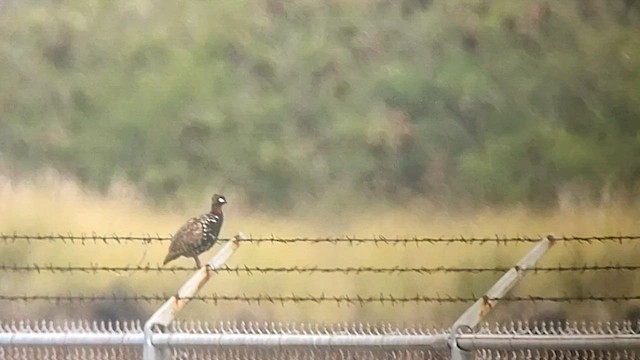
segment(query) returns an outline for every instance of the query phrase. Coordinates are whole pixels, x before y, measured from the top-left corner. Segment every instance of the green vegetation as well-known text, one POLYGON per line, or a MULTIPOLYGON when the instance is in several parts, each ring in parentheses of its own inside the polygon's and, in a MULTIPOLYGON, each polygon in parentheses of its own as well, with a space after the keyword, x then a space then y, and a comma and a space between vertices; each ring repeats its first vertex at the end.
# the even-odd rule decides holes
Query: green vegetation
MULTIPOLYGON (((176 0, 0 0, 0 232, 167 234, 175 231, 189 216, 203 212, 212 191, 224 191, 230 201, 223 237, 240 231, 257 236, 406 236, 480 236, 548 233, 586 235, 639 232, 640 205, 637 200, 640 171, 640 4, 630 0, 325 0, 226 0, 218 1, 176 0)), ((300 266, 321 264, 328 266, 509 266, 529 248, 484 246, 366 247, 244 245, 229 265, 300 266)), ((224 274, 205 292, 225 294, 347 294, 478 295, 499 275, 457 276, 375 275, 306 277, 224 274)), ((392 309, 380 307, 262 306, 225 305, 224 309, 191 305, 187 317, 240 319, 450 321, 465 305, 448 308, 410 304, 392 309)), ((13 294, 174 293, 186 274, 3 274, 0 291, 13 294)), ((1 264, 110 265, 158 264, 166 252, 166 246, 112 245, 1 244, 1 264)), ((634 272, 535 275, 517 290, 524 294, 633 294, 640 281, 634 272)), ((127 308, 120 304, 57 305, 13 303, 0 307, 0 318, 20 315, 50 319, 54 305, 59 317, 145 317, 156 303, 127 308)), ((542 265, 634 263, 639 244, 556 246, 542 265)), ((554 308, 577 318, 623 316, 627 306, 608 304, 559 304, 554 308)), ((513 305, 510 311, 526 318, 532 313, 513 305)), ((190 265, 188 258, 175 265, 190 265)))
POLYGON ((575 191, 597 201, 612 188, 620 195, 634 195, 640 172, 640 71, 639 5, 633 1, 452 0, 358 1, 208 1, 88 0, 40 1, 23 0, 4 4, 0 16, 0 150, 5 167, 17 175, 50 166, 99 191, 106 191, 113 179, 127 179, 151 199, 193 199, 194 194, 221 184, 244 196, 255 207, 283 209, 298 201, 320 199, 334 206, 345 198, 356 203, 373 195, 402 204, 417 196, 448 204, 502 204, 555 205, 562 190, 575 191))

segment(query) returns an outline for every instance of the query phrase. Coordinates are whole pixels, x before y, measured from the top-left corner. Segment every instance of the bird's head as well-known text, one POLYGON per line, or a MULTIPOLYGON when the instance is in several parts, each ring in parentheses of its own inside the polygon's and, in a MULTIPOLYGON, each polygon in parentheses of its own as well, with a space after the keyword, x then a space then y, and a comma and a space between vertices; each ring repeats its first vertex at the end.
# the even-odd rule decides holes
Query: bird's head
POLYGON ((226 199, 223 195, 215 194, 212 197, 212 212, 216 212, 221 210, 222 205, 223 205, 227 203, 226 199))

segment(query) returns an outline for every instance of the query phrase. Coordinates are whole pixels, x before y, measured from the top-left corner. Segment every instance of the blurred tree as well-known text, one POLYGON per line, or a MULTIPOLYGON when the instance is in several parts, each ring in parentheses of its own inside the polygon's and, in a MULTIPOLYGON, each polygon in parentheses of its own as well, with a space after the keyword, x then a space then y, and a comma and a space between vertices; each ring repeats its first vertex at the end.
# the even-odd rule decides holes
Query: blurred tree
POLYGON ((636 36, 640 12, 635 2, 594 0, 556 3, 542 0, 377 1, 320 2, 301 0, 285 3, 272 0, 205 3, 194 1, 25 1, 6 4, 0 16, 0 155, 16 173, 52 166, 70 173, 88 185, 105 190, 113 177, 123 174, 150 196, 158 201, 224 182, 245 192, 256 206, 285 208, 304 195, 344 194, 346 183, 363 198, 372 193, 400 201, 418 195, 449 202, 553 204, 564 185, 580 182, 595 196, 610 182, 629 194, 635 191, 640 173, 640 66, 640 39, 636 36))

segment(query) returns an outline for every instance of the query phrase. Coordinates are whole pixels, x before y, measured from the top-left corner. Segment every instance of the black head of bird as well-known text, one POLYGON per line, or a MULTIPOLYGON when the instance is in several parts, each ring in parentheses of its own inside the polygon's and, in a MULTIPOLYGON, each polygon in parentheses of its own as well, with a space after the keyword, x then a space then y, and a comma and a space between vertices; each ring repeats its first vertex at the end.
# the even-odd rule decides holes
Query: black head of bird
POLYGON ((222 213, 222 206, 227 203, 226 202, 226 198, 222 195, 216 194, 214 194, 211 199, 212 200, 211 209, 211 213, 216 214, 218 215, 222 213))

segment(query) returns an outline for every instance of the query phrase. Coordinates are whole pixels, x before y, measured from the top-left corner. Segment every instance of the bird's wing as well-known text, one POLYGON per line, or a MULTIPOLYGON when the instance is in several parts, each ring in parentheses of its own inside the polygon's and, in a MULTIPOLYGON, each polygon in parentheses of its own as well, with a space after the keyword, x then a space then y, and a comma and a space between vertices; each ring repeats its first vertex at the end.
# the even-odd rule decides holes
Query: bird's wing
POLYGON ((186 256, 191 256, 196 255, 195 250, 201 241, 203 233, 203 227, 200 217, 195 217, 187 221, 177 232, 173 237, 169 249, 169 254, 171 257, 186 256))

